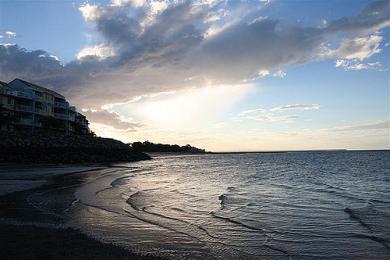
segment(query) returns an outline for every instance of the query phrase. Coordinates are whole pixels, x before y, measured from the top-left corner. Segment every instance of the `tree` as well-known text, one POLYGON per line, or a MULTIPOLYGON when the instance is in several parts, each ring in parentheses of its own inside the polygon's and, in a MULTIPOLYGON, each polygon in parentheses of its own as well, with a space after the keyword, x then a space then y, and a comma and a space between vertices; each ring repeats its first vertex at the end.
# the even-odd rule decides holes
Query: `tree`
POLYGON ((164 144, 157 144, 146 141, 144 142, 133 142, 131 146, 133 150, 143 152, 166 152, 187 153, 203 153, 207 152, 203 149, 200 149, 192 146, 188 144, 185 146, 174 145, 164 144))

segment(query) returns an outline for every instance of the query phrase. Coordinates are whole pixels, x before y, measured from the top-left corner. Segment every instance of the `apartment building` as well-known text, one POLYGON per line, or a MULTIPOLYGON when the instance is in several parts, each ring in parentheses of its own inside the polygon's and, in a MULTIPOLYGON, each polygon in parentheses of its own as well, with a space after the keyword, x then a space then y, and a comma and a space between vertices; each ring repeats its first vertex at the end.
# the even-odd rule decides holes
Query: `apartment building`
POLYGON ((1 116, 0 129, 10 131, 17 129, 27 129, 52 128, 63 131, 72 132, 89 133, 88 121, 85 116, 78 112, 74 106, 71 106, 64 96, 54 91, 20 79, 15 79, 8 83, 0 82, 0 96, 1 116))

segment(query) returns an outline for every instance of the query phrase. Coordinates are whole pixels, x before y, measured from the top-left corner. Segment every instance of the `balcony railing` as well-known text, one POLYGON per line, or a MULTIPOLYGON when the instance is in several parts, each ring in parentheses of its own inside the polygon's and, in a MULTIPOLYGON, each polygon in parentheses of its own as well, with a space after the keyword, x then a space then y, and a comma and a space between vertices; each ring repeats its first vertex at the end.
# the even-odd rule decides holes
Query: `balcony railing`
POLYGON ((44 102, 45 100, 43 96, 35 95, 34 98, 36 101, 40 101, 44 102))
POLYGON ((69 116, 66 114, 55 113, 55 118, 65 120, 69 120, 69 116))
POLYGON ((59 102, 55 102, 55 107, 67 109, 69 105, 67 104, 69 103, 59 102))
POLYGON ((16 119, 14 123, 16 124, 25 125, 33 125, 33 120, 31 119, 20 118, 16 119))
POLYGON ((35 108, 35 113, 43 115, 49 114, 49 112, 47 112, 47 111, 43 109, 35 108))
POLYGON ((15 110, 18 111, 22 111, 31 112, 33 111, 33 107, 32 106, 20 105, 15 105, 15 110))
POLYGON ((32 99, 32 95, 30 94, 19 91, 14 90, 12 91, 7 92, 7 94, 12 95, 12 96, 26 99, 32 99))

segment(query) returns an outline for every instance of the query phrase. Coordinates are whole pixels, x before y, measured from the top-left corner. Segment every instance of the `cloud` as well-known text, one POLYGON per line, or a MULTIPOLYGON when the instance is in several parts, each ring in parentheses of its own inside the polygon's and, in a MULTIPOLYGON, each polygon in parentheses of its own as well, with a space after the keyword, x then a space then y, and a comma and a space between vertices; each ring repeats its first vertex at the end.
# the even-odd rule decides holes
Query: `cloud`
POLYGON ((15 38, 17 36, 16 32, 10 31, 6 31, 5 34, 8 38, 15 38))
POLYGON ((273 74, 274 77, 284 78, 287 74, 283 71, 281 70, 279 70, 274 73, 273 74))
POLYGON ((270 109, 270 111, 283 111, 300 110, 316 110, 320 109, 320 105, 318 104, 288 104, 290 105, 286 105, 277 107, 270 109))
POLYGON ((117 0, 105 5, 87 3, 80 6, 80 11, 86 21, 91 24, 102 41, 94 46, 86 46, 76 55, 77 59, 67 64, 62 64, 48 53, 42 50, 29 51, 18 46, 0 46, 0 72, 4 80, 20 77, 54 88, 68 96, 79 105, 97 108, 107 103, 124 102, 140 95, 174 90, 225 84, 232 85, 240 84, 245 80, 257 78, 261 71, 280 77, 286 76, 283 71, 271 72, 292 64, 298 64, 324 58, 353 59, 361 59, 370 57, 379 51, 378 43, 381 39, 380 35, 367 36, 389 25, 390 19, 388 1, 372 2, 357 15, 334 20, 321 27, 307 27, 287 26, 274 19, 264 17, 252 20, 260 15, 257 8, 249 8, 247 3, 241 2, 236 9, 228 10, 228 16, 215 20, 203 23, 214 14, 224 13, 219 9, 227 9, 223 1, 203 1, 199 2, 183 1, 144 1, 133 1, 117 0), (338 43, 333 55, 319 55, 324 43, 337 41, 342 36, 343 40, 338 43))
POLYGON ((375 130, 385 130, 390 131, 390 120, 383 120, 381 121, 373 122, 365 124, 355 125, 351 126, 347 126, 337 127, 329 130, 336 131, 356 131, 375 130))
POLYGON ((346 39, 342 40, 338 48, 333 50, 324 46, 323 47, 321 55, 325 58, 329 58, 333 57, 345 59, 350 60, 357 60, 362 61, 369 58, 374 55, 381 52, 380 45, 383 39, 383 37, 377 34, 376 34, 365 37, 361 37, 350 39, 346 39))
POLYGON ((171 92, 166 92, 150 95, 143 95, 125 103, 113 104, 104 107, 121 115, 125 118, 133 118, 137 121, 142 121, 145 125, 158 127, 166 129, 172 129, 184 131, 193 131, 208 125, 214 125, 217 118, 222 115, 234 104, 238 102, 249 93, 253 90, 253 86, 249 84, 234 87, 225 85, 201 88, 195 88, 171 92))
POLYGON ((144 5, 146 1, 144 0, 112 0, 112 5, 117 6, 123 6, 131 4, 137 7, 144 5))
POLYGON ((253 79, 259 78, 263 78, 269 76, 280 78, 284 78, 287 74, 283 71, 282 70, 278 70, 271 74, 272 73, 268 70, 263 69, 259 71, 256 78, 253 79))
POLYGON ((83 109, 83 114, 87 117, 90 122, 100 124, 107 125, 120 130, 133 131, 138 128, 141 127, 141 124, 133 122, 124 121, 118 113, 107 111, 109 110, 97 110, 83 109))
POLYGON ((79 9, 82 14, 82 15, 86 21, 91 22, 92 22, 98 19, 104 13, 104 9, 99 6, 100 5, 95 5, 87 3, 80 5, 79 9))
POLYGON ((279 122, 288 122, 290 123, 295 121, 300 117, 296 115, 285 115, 278 113, 273 112, 281 112, 297 110, 318 110, 321 106, 318 104, 291 104, 287 105, 276 107, 269 109, 259 108, 247 110, 240 112, 237 117, 233 118, 236 120, 247 119, 259 121, 279 122))
POLYGON ((28 51, 19 47, 19 46, 12 44, 0 44, 0 74, 4 77, 10 74, 10 75, 15 76, 22 75, 27 78, 34 78, 38 75, 44 74, 48 77, 55 76, 62 72, 62 66, 59 61, 48 53, 42 50, 28 51))
POLYGON ((346 71, 354 70, 373 69, 377 69, 382 70, 381 67, 382 66, 380 62, 373 62, 363 63, 356 60, 351 60, 338 59, 335 63, 335 67, 339 67, 344 69, 346 71))
POLYGON ((282 115, 266 114, 262 114, 264 115, 249 116, 248 119, 252 119, 258 121, 262 121, 277 122, 281 121, 282 122, 293 122, 300 117, 296 116, 297 115, 282 115))
POLYGON ((365 7, 358 15, 350 17, 344 17, 328 23, 330 24, 324 29, 328 33, 337 33, 341 32, 348 33, 361 33, 374 32, 383 28, 390 25, 390 1, 385 0, 378 1, 372 2, 365 7))
POLYGON ((256 113, 264 113, 268 110, 262 108, 258 108, 256 109, 246 110, 241 112, 240 115, 244 115, 256 113))
POLYGON ((271 73, 267 70, 263 69, 259 71, 258 74, 259 77, 265 77, 269 75, 271 73))
POLYGON ((346 59, 357 59, 361 61, 365 59, 369 58, 373 55, 378 53, 381 51, 379 47, 382 41, 383 37, 379 35, 370 35, 372 36, 356 38, 349 40, 345 40, 341 42, 340 47, 336 51, 338 57, 342 57, 346 59))
POLYGON ((101 44, 93 46, 87 47, 86 47, 82 49, 78 52, 76 56, 78 60, 82 60, 83 59, 88 58, 91 56, 95 57, 100 60, 101 60, 105 59, 109 57, 115 56, 115 51, 114 49, 104 45, 105 44, 101 44))

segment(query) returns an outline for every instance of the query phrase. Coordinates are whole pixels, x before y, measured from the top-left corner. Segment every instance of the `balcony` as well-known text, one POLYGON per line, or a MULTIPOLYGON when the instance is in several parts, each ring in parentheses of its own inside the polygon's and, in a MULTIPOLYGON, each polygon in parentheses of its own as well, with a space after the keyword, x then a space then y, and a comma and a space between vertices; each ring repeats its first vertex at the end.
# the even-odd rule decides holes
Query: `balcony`
POLYGON ((66 109, 70 106, 69 105, 67 102, 55 102, 55 107, 66 109))
POLYGON ((27 125, 31 126, 33 125, 33 121, 32 119, 22 118, 17 118, 14 123, 16 124, 23 125, 27 125))
POLYGON ((9 110, 14 110, 14 105, 13 104, 9 104, 5 103, 7 104, 2 104, 2 108, 9 110))
POLYGON ((63 120, 69 120, 69 116, 67 114, 55 113, 55 118, 63 120))
POLYGON ((69 117, 69 121, 75 122, 76 118, 75 120, 75 115, 71 115, 70 113, 69 117))
POLYGON ((15 97, 27 99, 32 99, 32 95, 28 93, 26 93, 19 91, 14 90, 7 93, 7 94, 11 95, 15 97))
POLYGON ((45 102, 45 100, 43 96, 35 95, 34 98, 36 101, 45 102))
POLYGON ((17 111, 32 112, 33 112, 33 108, 32 106, 22 105, 15 105, 15 110, 17 111))
POLYGON ((50 114, 46 111, 46 110, 38 108, 35 108, 35 113, 42 115, 50 114))

